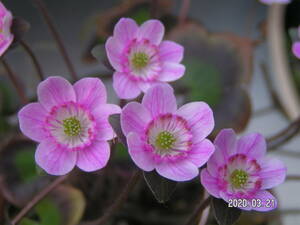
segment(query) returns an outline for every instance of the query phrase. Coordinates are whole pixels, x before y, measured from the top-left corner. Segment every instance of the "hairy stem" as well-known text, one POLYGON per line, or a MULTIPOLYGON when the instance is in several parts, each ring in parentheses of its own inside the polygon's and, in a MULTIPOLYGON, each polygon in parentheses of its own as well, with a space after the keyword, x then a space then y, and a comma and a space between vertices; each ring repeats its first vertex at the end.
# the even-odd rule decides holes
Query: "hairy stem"
POLYGON ((45 78, 41 67, 39 61, 38 61, 36 56, 29 45, 23 40, 20 40, 19 42, 22 46, 26 52, 27 52, 31 59, 33 64, 34 65, 38 76, 41 81, 45 80, 43 79, 45 78))
POLYGON ((16 216, 12 221, 11 224, 14 225, 21 221, 21 220, 34 206, 45 197, 56 187, 64 181, 69 176, 68 175, 62 176, 61 176, 48 186, 47 186, 35 196, 33 198, 16 216))
POLYGON ((129 194, 137 183, 141 177, 141 171, 136 171, 131 177, 130 179, 120 194, 112 205, 106 210, 102 216, 94 221, 83 223, 80 225, 102 225, 106 224, 111 217, 121 208, 127 199, 129 194))
POLYGON ((16 90, 18 95, 19 95, 20 100, 23 105, 27 104, 29 102, 27 97, 26 97, 24 89, 18 80, 16 75, 9 65, 6 60, 5 60, 2 56, 1 61, 4 67, 7 72, 7 74, 12 83, 16 90))
POLYGON ((73 65, 70 59, 62 40, 49 14, 46 6, 42 0, 32 0, 35 4, 42 15, 44 19, 50 30, 53 37, 56 42, 60 52, 67 66, 71 76, 72 76, 73 80, 78 80, 78 77, 76 73, 73 65))
POLYGON ((211 201, 211 197, 209 197, 204 200, 205 201, 200 201, 199 205, 197 205, 194 211, 188 219, 185 224, 186 225, 193 225, 200 221, 201 219, 202 214, 204 210, 208 207, 211 201))

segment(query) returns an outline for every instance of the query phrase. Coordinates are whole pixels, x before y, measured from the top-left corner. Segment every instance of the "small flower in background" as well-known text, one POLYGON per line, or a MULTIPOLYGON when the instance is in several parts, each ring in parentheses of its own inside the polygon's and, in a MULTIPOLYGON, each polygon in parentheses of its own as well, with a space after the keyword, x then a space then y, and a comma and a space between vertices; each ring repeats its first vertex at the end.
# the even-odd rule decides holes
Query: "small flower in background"
POLYGON ((110 147, 107 141, 114 137, 114 133, 108 121, 109 114, 120 113, 121 110, 118 105, 106 104, 106 90, 104 85, 99 78, 85 78, 78 81, 72 86, 68 81, 60 77, 50 77, 38 85, 38 98, 39 102, 29 104, 22 108, 18 114, 21 131, 27 136, 35 141, 40 142, 35 153, 35 157, 37 164, 50 174, 55 175, 62 175, 71 171, 76 164, 81 169, 85 171, 92 171, 100 169, 104 167, 108 161, 110 154, 110 147))
POLYGON ((139 27, 134 20, 127 18, 121 18, 114 28, 113 36, 108 39, 106 43, 106 50, 109 61, 116 71, 113 77, 113 87, 119 97, 125 99, 131 99, 137 97, 142 91, 145 92, 154 84, 161 82, 167 82, 174 81, 182 77, 185 71, 185 67, 180 63, 183 57, 184 50, 182 46, 171 41, 162 41, 164 33, 164 25, 158 20, 148 20, 139 27))
POLYGON ((280 4, 287 4, 291 2, 291 0, 260 0, 262 3, 269 4, 277 3, 280 4))
POLYGON ((277 201, 273 195, 266 190, 274 187, 284 182, 286 174, 286 166, 279 160, 271 158, 265 156, 266 152, 266 143, 264 137, 256 133, 246 135, 237 140, 236 135, 232 129, 223 129, 218 135, 214 142, 216 149, 214 153, 207 163, 207 168, 203 169, 201 173, 201 181, 203 185, 210 194, 217 198, 221 198, 227 202, 229 202, 235 199, 244 199, 248 202, 242 205, 246 207, 239 207, 245 210, 268 211, 277 207, 277 201))
POLYGON ((155 169, 162 176, 175 181, 184 181, 192 179, 199 174, 198 168, 205 164, 214 151, 214 146, 206 137, 210 134, 214 126, 213 112, 207 104, 203 102, 193 102, 185 105, 177 109, 176 99, 174 95, 173 90, 168 84, 157 84, 149 89, 143 98, 142 103, 132 102, 126 105, 123 109, 121 115, 121 123, 122 129, 127 139, 130 156, 138 167, 145 171, 151 171, 155 169))
MULTIPOLYGON (((295 56, 300 59, 300 41, 298 41, 294 43, 292 47, 292 51, 295 56)), ((298 29, 298 35, 300 35, 300 26, 298 29)))
POLYGON ((13 18, 11 12, 6 9, 2 2, 0 2, 0 55, 1 57, 4 53, 12 43, 14 37, 10 30, 11 28, 13 18))

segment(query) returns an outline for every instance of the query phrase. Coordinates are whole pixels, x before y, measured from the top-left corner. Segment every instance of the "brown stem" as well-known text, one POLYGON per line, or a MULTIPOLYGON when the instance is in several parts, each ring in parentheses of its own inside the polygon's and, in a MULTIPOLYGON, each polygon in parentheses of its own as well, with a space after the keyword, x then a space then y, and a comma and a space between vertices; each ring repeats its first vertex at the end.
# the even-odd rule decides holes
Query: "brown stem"
POLYGON ((40 80, 43 81, 45 77, 44 76, 42 69, 39 62, 38 61, 36 56, 29 45, 23 40, 20 40, 19 42, 30 57, 34 66, 35 66, 37 74, 40 80))
POLYGON ((20 100, 23 105, 27 104, 29 102, 27 96, 26 98, 25 92, 22 86, 18 80, 16 75, 9 65, 6 60, 5 60, 2 56, 1 61, 4 67, 7 72, 7 74, 9 78, 14 86, 16 90, 18 95, 19 95, 20 100))
POLYGON ((73 79, 73 80, 77 80, 78 78, 73 65, 70 59, 62 40, 49 14, 46 6, 42 0, 33 0, 38 9, 41 13, 44 19, 50 30, 52 35, 56 42, 60 52, 64 60, 73 79))
POLYGON ((298 175, 290 175, 286 177, 286 181, 290 180, 291 181, 295 181, 295 180, 299 181, 300 180, 300 176, 298 175))
POLYGON ((64 175, 66 176, 61 176, 48 186, 46 187, 35 196, 33 198, 16 216, 12 221, 11 224, 14 225, 15 225, 20 222, 23 217, 40 201, 45 197, 56 187, 64 181, 68 176, 69 175, 64 175))
POLYGON ((106 210, 102 216, 94 221, 83 223, 80 225, 103 225, 120 209, 127 199, 129 194, 137 183, 141 177, 141 171, 136 171, 131 177, 130 179, 120 194, 112 205, 106 210))
POLYGON ((285 143, 296 135, 297 135, 300 130, 300 117, 297 119, 289 125, 284 129, 275 135, 267 139, 268 150, 269 149, 275 149, 285 143))
POLYGON ((202 201, 200 202, 198 206, 197 205, 194 211, 188 219, 185 224, 186 225, 193 225, 197 223, 197 222, 201 220, 201 217, 203 212, 209 205, 211 201, 211 197, 206 198, 204 201, 202 201))
POLYGON ((187 16, 190 6, 190 0, 182 0, 182 4, 179 14, 179 25, 181 26, 185 23, 187 16))

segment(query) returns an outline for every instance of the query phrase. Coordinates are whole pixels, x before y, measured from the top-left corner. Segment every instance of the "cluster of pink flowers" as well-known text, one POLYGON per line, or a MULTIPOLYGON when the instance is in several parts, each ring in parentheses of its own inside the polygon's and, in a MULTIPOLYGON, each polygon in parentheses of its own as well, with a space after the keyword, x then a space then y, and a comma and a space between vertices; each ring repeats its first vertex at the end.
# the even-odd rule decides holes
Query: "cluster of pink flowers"
MULTIPOLYGON (((183 76, 185 68, 180 62, 183 57, 183 46, 171 41, 163 41, 164 27, 159 20, 150 20, 139 26, 131 19, 122 18, 115 27, 113 35, 106 42, 107 55, 111 64, 116 71, 113 76, 113 85, 117 95, 121 98, 129 99, 137 97, 141 91, 145 92, 141 103, 137 102, 130 102, 121 110, 119 106, 106 103, 106 92, 104 84, 97 78, 85 78, 78 81, 72 86, 68 81, 60 77, 51 77, 40 83, 38 87, 38 102, 29 104, 22 108, 18 115, 21 130, 26 136, 39 143, 35 156, 37 164, 50 174, 61 175, 68 173, 76 166, 85 171, 94 171, 102 168, 107 164, 110 154, 110 147, 108 141, 116 137, 111 126, 108 121, 108 117, 112 114, 121 114, 121 128, 127 140, 129 154, 136 165, 145 172, 155 170, 163 177, 176 181, 187 181, 199 176, 199 168, 207 163, 207 168, 201 170, 201 182, 210 194, 218 198, 222 198, 226 201, 236 198, 242 198, 250 201, 255 198, 264 199, 276 199, 266 190, 284 182, 286 171, 285 166, 278 160, 265 157, 266 145, 264 138, 258 134, 247 135, 238 140, 232 130, 222 130, 213 143, 207 138, 214 128, 213 110, 204 102, 192 102, 177 108, 176 98, 173 89, 167 82, 176 80, 183 76)), ((265 211, 275 208, 276 204, 271 208, 261 208, 249 207, 243 209, 265 211)))
POLYGON ((2 56, 11 44, 13 40, 14 36, 13 35, 11 32, 11 27, 13 18, 11 12, 6 9, 2 2, 0 2, 0 56, 2 56))

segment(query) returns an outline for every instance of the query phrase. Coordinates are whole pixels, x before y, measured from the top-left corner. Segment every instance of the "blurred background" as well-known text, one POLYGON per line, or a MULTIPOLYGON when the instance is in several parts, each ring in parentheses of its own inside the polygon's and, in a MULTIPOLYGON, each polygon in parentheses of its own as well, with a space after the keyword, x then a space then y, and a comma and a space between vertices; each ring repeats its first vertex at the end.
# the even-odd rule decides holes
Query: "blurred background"
MULTIPOLYGON (((182 103, 192 100, 204 100, 214 107, 217 123, 215 134, 221 127, 234 127, 240 134, 254 131, 259 132, 268 137, 272 136, 288 126, 300 113, 299 91, 300 61, 293 56, 290 50, 292 42, 298 40, 297 27, 300 23, 300 1, 293 1, 289 6, 267 6, 255 0, 191 0, 187 19, 182 27, 176 26, 182 5, 180 0, 157 0, 155 9, 151 1, 117 0, 104 1, 94 0, 85 1, 81 0, 45 0, 50 14, 62 38, 77 73, 80 77, 89 76, 103 76, 109 91, 109 102, 118 102, 111 86, 110 76, 111 71, 93 57, 90 52, 94 46, 103 44, 119 17, 130 16, 141 22, 154 15, 163 21, 167 28, 166 38, 178 41, 186 47, 184 64, 188 67, 184 80, 175 83, 178 100, 182 103)), ((130 171, 133 166, 128 159, 128 155, 122 147, 118 145, 114 163, 109 170, 120 176, 116 181, 104 172, 88 174, 77 171, 69 178, 68 185, 63 187, 51 196, 51 200, 45 201, 30 214, 23 225, 42 225, 77 224, 80 219, 88 221, 97 218, 112 201, 114 194, 119 192, 118 186, 128 179, 128 174, 123 169, 130 171), (69 193, 64 200, 64 205, 57 201, 63 193, 69 193), (71 223, 66 216, 75 219, 71 223)), ((1 149, 0 169, 3 188, 10 205, 1 204, 1 214, 12 215, 38 190, 54 178, 44 174, 36 168, 33 159, 35 144, 23 139, 1 149)), ((195 180, 189 184, 180 184, 168 203, 158 204, 145 184, 141 182, 125 207, 110 223, 120 225, 149 224, 180 224, 193 208, 194 199, 200 196, 199 180, 195 180)), ((40 13, 30 0, 3 0, 4 5, 17 17, 22 17, 30 23, 31 28, 23 37, 36 54, 46 76, 60 75, 70 79, 70 74, 40 13)), ((300 182, 292 178, 274 190, 279 199, 279 210, 269 213, 245 213, 237 224, 274 224, 297 225, 300 220, 300 199, 299 194, 300 182)), ((1 103, 0 134, 1 142, 18 133, 16 112, 21 106, 14 89, 5 75, 5 70, 0 66, 0 91, 1 103)), ((35 99, 36 88, 39 81, 31 61, 21 47, 17 47, 4 55, 24 86, 27 94, 31 99, 35 99)), ((299 151, 300 139, 299 135, 270 153, 282 159, 288 167, 288 175, 300 175, 299 151)), ((216 224, 212 218, 207 224, 216 224)))

